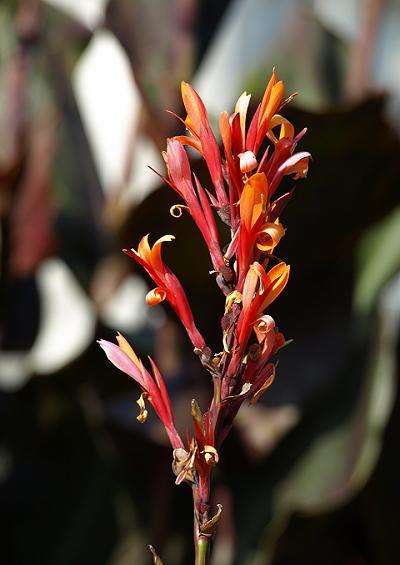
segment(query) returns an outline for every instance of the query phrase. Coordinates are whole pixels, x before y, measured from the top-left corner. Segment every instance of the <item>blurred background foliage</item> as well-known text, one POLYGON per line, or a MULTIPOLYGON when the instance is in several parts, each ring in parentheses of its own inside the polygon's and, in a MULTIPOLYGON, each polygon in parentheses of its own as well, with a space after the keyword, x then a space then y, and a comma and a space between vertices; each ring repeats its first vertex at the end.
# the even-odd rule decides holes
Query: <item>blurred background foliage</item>
MULTIPOLYGON (((1 216, 0 387, 0 561, 8 565, 133 564, 151 562, 145 544, 153 543, 167 565, 192 562, 191 492, 173 485, 170 450, 154 418, 142 427, 135 419, 136 386, 106 362, 94 340, 123 331, 141 355, 152 353, 168 381, 180 429, 184 432, 192 396, 205 406, 209 385, 171 313, 160 307, 149 312, 142 301, 148 282, 119 249, 136 245, 143 234, 175 233, 178 238, 165 257, 185 285, 200 327, 213 347, 219 350, 221 300, 208 273, 208 258, 188 218, 174 220, 167 212, 177 199, 146 166, 162 169, 160 150, 180 126, 164 109, 183 114, 178 92, 180 79, 194 81, 216 123, 221 109, 230 109, 244 88, 253 93, 252 104, 256 106, 274 64, 290 91, 301 94, 284 113, 298 129, 309 127, 301 147, 314 155, 309 178, 300 184, 283 220, 288 229, 279 254, 292 265, 292 277, 285 294, 271 310, 285 335, 295 340, 280 356, 278 379, 256 407, 243 407, 216 472, 214 500, 224 504, 224 515, 214 547, 214 565, 292 565, 392 565, 400 559, 400 543, 397 528, 399 458, 396 434, 399 426, 398 365, 400 306, 400 74, 400 6, 395 0, 220 0, 84 0, 4 0, 0 5, 0 212, 1 216)), ((200 162, 193 163, 198 174, 207 178, 200 162)))

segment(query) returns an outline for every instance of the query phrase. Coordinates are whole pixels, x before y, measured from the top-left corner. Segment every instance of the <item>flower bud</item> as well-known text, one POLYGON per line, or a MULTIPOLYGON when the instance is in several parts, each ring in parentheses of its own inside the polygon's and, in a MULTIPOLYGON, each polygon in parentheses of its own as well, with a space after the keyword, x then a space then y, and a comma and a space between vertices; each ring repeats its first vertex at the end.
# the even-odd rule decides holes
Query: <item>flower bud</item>
POLYGON ((240 169, 243 174, 251 171, 257 167, 258 165, 257 159, 252 151, 246 151, 244 152, 239 154, 238 156, 240 159, 240 169))

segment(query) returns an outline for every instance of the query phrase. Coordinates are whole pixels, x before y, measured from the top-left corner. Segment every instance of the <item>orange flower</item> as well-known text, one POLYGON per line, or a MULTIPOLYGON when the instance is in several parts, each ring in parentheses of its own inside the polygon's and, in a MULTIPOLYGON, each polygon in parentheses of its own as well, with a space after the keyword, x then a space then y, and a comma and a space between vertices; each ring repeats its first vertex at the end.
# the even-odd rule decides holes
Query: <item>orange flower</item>
POLYGON ((240 351, 243 351, 246 346, 252 330, 259 317, 268 306, 275 300, 285 287, 289 278, 290 266, 282 262, 276 265, 266 273, 264 269, 258 262, 254 262, 249 269, 245 281, 243 289, 242 306, 242 310, 239 317, 237 327, 237 340, 240 351))
POLYGON ((250 125, 246 141, 246 149, 251 151, 256 155, 264 138, 267 132, 270 127, 271 121, 280 106, 284 92, 284 85, 282 81, 277 81, 275 69, 273 69, 272 75, 265 92, 262 101, 257 110, 250 125))
POLYGON ((239 201, 240 223, 237 241, 238 251, 238 278, 237 289, 241 291, 249 265, 253 258, 255 244, 258 234, 265 219, 267 209, 268 197, 268 184, 267 179, 264 173, 256 173, 250 177, 245 184, 239 201))
POLYGON ((211 258, 215 271, 220 272, 225 266, 219 242, 219 237, 214 216, 211 209, 209 201, 203 188, 197 178, 194 176, 197 192, 197 194, 192 182, 192 173, 187 153, 178 140, 168 140, 166 153, 164 153, 164 158, 167 166, 170 184, 179 195, 183 198, 186 203, 190 213, 201 232, 209 250, 211 258))

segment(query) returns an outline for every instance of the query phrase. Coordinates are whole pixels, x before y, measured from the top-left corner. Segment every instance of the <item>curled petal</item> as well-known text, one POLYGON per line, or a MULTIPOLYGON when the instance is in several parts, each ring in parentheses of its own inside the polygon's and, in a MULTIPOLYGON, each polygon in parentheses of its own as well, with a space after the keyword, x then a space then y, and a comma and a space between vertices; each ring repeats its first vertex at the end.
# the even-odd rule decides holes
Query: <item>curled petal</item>
MULTIPOLYGON (((294 128, 292 124, 285 118, 279 114, 275 114, 272 119, 270 125, 271 130, 277 126, 281 126, 280 131, 279 140, 285 137, 292 140, 294 136, 294 128)), ((271 131, 271 136, 276 143, 278 141, 271 131)))
POLYGON ((275 328, 275 322, 272 317, 268 315, 264 315, 256 320, 255 325, 254 323, 254 328, 257 338, 260 344, 265 338, 266 334, 275 328))
POLYGON ((137 252, 135 249, 123 249, 123 252, 134 259, 144 267, 157 284, 161 284, 162 279, 165 273, 166 269, 161 257, 161 247, 163 242, 170 242, 176 238, 172 235, 166 235, 158 239, 151 248, 148 241, 149 235, 148 234, 142 238, 138 246, 137 252))
POLYGON ((258 235, 257 244, 257 248, 263 251, 270 251, 274 249, 278 244, 280 240, 283 236, 285 232, 284 227, 278 222, 273 223, 267 223, 263 226, 258 235))
POLYGON ((208 445, 204 445, 204 450, 201 451, 202 454, 204 454, 204 458, 207 464, 213 466, 217 464, 219 460, 219 456, 217 451, 214 446, 208 445))
POLYGON ((175 240, 175 236, 171 235, 164 235, 155 242, 151 250, 151 262, 153 267, 156 271, 161 272, 165 271, 165 267, 161 257, 161 251, 162 243, 166 242, 170 242, 175 240))
POLYGON ((183 210, 189 210, 188 206, 178 204, 174 204, 170 209, 170 213, 172 217, 177 218, 177 219, 181 217, 183 213, 183 210))
POLYGON ((300 152, 295 154, 290 157, 280 166, 278 170, 278 174, 284 175, 288 175, 295 174, 294 178, 295 180, 306 177, 308 170, 308 166, 309 160, 311 156, 309 152, 300 152))
POLYGON ((215 527, 219 521, 222 513, 223 507, 221 504, 217 504, 217 513, 203 525, 201 526, 200 530, 202 534, 208 535, 212 535, 215 531, 215 527))
POLYGON ((195 138, 183 135, 181 136, 174 136, 173 140, 177 140, 178 141, 183 145, 187 145, 192 147, 201 153, 202 149, 201 142, 195 138))
POLYGON ((172 468, 174 473, 177 477, 175 483, 177 485, 181 484, 185 480, 191 483, 196 483, 196 472, 194 462, 198 448, 193 438, 188 452, 182 447, 175 449, 173 453, 173 459, 172 468))
POLYGON ((153 289, 147 293, 146 298, 146 303, 150 306, 154 306, 162 302, 166 299, 167 295, 167 290, 161 287, 155 287, 157 288, 153 289))
POLYGON ((138 405, 140 410, 140 414, 137 416, 137 420, 142 424, 146 422, 148 414, 148 410, 147 410, 145 405, 145 401, 148 397, 148 393, 145 392, 144 391, 136 402, 138 405))

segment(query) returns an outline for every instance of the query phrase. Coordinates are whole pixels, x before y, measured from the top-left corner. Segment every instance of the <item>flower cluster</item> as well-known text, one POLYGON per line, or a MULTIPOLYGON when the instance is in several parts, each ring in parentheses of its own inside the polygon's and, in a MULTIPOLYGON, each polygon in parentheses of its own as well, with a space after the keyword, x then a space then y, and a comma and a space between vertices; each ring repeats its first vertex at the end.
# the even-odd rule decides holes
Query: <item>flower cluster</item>
POLYGON ((209 408, 203 414, 194 399, 191 408, 195 432, 185 445, 175 427, 170 401, 163 379, 154 363, 150 360, 153 378, 121 335, 117 337, 118 345, 101 340, 100 344, 113 364, 133 378, 143 391, 138 403, 140 407, 139 420, 144 422, 147 412, 144 403, 146 399, 151 403, 165 428, 174 451, 173 464, 177 484, 186 481, 193 484, 198 536, 207 535, 217 520, 208 516, 209 484, 212 468, 218 461, 218 450, 244 400, 255 402, 274 380, 276 362, 273 357, 285 343, 285 339, 266 310, 284 289, 289 277, 290 267, 276 257, 275 250, 286 231, 279 219, 294 191, 275 196, 283 177, 289 175, 295 180, 306 176, 310 153, 294 151, 305 130, 295 135, 293 125, 278 112, 294 97, 284 98, 284 83, 278 80, 274 70, 261 102, 250 120, 248 116, 250 97, 246 92, 241 95, 232 114, 222 112, 219 124, 223 155, 210 126, 206 109, 200 97, 190 84, 182 83, 182 98, 187 114, 184 124, 188 133, 168 140, 164 157, 167 173, 160 176, 184 201, 172 207, 171 214, 178 218, 185 210, 191 215, 206 244, 217 283, 226 297, 225 310, 222 316, 221 352, 212 352, 197 328, 186 294, 176 275, 165 265, 161 253, 163 243, 172 241, 174 237, 166 234, 151 246, 146 235, 137 248, 123 251, 143 266, 157 286, 147 294, 146 301, 151 306, 166 300, 181 321, 201 361, 213 378, 214 394, 209 408), (192 172, 186 148, 187 144, 199 152, 207 166, 211 180, 210 187, 204 187, 192 172), (229 244, 222 249, 214 210, 230 232, 229 244))

